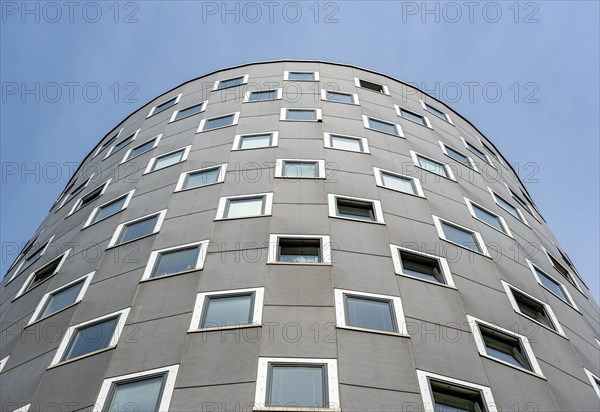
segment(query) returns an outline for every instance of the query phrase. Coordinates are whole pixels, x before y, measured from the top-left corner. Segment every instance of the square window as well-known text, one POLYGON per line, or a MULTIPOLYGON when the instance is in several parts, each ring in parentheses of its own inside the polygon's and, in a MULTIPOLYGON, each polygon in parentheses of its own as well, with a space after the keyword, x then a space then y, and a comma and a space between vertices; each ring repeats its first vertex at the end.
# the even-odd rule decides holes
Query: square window
POLYGON ((478 253, 481 253, 489 257, 486 247, 480 234, 479 233, 467 228, 451 222, 443 220, 436 216, 433 216, 434 222, 438 231, 440 238, 457 245, 478 253))
POLYGON ((191 332, 209 329, 229 328, 259 326, 262 321, 262 311, 264 296, 264 288, 253 288, 251 289, 244 289, 214 292, 199 293, 197 297, 195 306, 189 331, 191 332))
POLYGON ((208 103, 208 100, 204 101, 204 102, 190 106, 180 110, 174 112, 171 117, 169 123, 186 118, 190 117, 199 113, 204 112, 208 103))
POLYGON ((162 136, 162 133, 154 138, 127 151, 121 163, 139 156, 150 151, 155 148, 158 144, 162 136))
POLYGON ((323 179, 326 177, 325 168, 325 162, 322 160, 294 159, 277 159, 275 174, 276 178, 282 177, 292 179, 323 179))
POLYGON ((244 76, 240 76, 223 80, 219 80, 215 82, 213 89, 213 91, 225 89, 227 88, 239 86, 247 83, 248 81, 249 75, 242 75, 244 76))
POLYGON ((239 117, 239 112, 234 113, 223 116, 201 120, 197 133, 218 129, 231 126, 237 125, 239 117))
POLYGON ((344 197, 339 195, 330 194, 328 195, 329 205, 329 216, 334 217, 354 220, 367 221, 379 223, 384 223, 383 214, 380 201, 369 199, 344 197))
POLYGON ((60 311, 80 301, 84 295, 94 273, 94 272, 89 274, 52 291, 45 294, 42 298, 28 324, 30 324, 60 311))
POLYGON ((562 329, 550 306, 543 302, 507 283, 502 280, 502 283, 513 308, 516 312, 564 336, 562 329))
POLYGON ((274 90, 254 91, 249 91, 245 94, 243 102, 271 101, 281 99, 282 97, 282 89, 272 89, 274 90))
POLYGON ((442 111, 428 104, 421 100, 420 102, 421 102, 423 109, 432 114, 440 119, 445 121, 451 124, 453 124, 453 123, 448 115, 442 111))
POLYGON ((266 216, 271 214, 272 206, 272 193, 263 193, 265 194, 244 195, 240 196, 222 197, 219 203, 216 220, 223 219, 231 219, 262 216, 266 216))
POLYGON ((482 207, 478 205, 466 198, 464 198, 468 208, 471 214, 474 218, 495 229, 505 234, 512 237, 512 235, 506 223, 503 218, 482 207))
POLYGON ((420 125, 431 128, 431 125, 428 118, 411 111, 403 108, 395 104, 394 106, 398 115, 402 118, 420 125))
POLYGON ((154 251, 150 255, 146 268, 142 277, 142 281, 145 280, 179 274, 202 269, 207 252, 209 241, 202 241, 168 248, 154 251))
POLYGON ((292 109, 282 108, 281 111, 280 120, 291 121, 313 121, 317 122, 322 120, 322 113, 321 109, 292 109))
POLYGON ((332 91, 321 89, 321 99, 327 101, 339 103, 352 104, 359 105, 358 97, 356 94, 340 92, 338 91, 332 91))
POLYGON ((423 155, 417 153, 413 151, 411 151, 412 158, 416 166, 422 169, 443 177, 455 180, 454 174, 450 168, 445 164, 423 155))
POLYGON ((293 81, 319 81, 319 73, 310 71, 284 71, 284 80, 293 81))
POLYGON ((269 254, 268 263, 310 264, 331 264, 331 256, 329 236, 293 235, 272 235, 270 237, 269 254))
POLYGON ((412 194, 417 196, 424 197, 424 193, 418 179, 377 168, 374 168, 375 179, 378 186, 392 190, 405 193, 412 194))
POLYGON ((259 148, 273 147, 277 146, 278 140, 278 132, 270 132, 266 133, 262 133, 243 135, 235 135, 234 141, 233 150, 260 149, 259 148))
POLYGON ((475 165, 471 158, 458 151, 440 141, 439 142, 443 152, 449 157, 461 164, 472 169, 477 170, 475 165))
POLYGON ((369 149, 367 139, 358 137, 340 135, 325 133, 324 135, 325 147, 335 149, 356 152, 369 153, 369 149))
POLYGON ((182 94, 180 94, 160 104, 153 107, 149 113, 147 117, 150 117, 154 115, 164 111, 177 104, 181 98, 182 94))
POLYGON ((130 200, 133 195, 134 191, 131 191, 126 194, 121 196, 95 208, 90 215, 84 227, 91 225, 107 218, 125 209, 128 205, 130 200))
POLYGON ((366 89, 380 93, 384 94, 389 95, 389 91, 387 87, 387 86, 380 84, 361 79, 355 78, 355 86, 361 88, 366 89))
POLYGON ((174 191, 178 191, 197 188, 218 183, 222 183, 224 181, 226 172, 227 164, 223 164, 215 167, 210 167, 182 173, 174 191))
POLYGON ((399 137, 404 137, 402 130, 400 125, 369 117, 363 115, 363 119, 364 127, 372 130, 387 134, 393 135, 399 137))
POLYGON ((71 249, 68 250, 48 263, 31 273, 13 300, 24 294, 55 275, 59 271, 69 255, 71 249))
POLYGON ((150 215, 128 222, 119 225, 116 230, 108 246, 109 247, 117 246, 129 242, 139 239, 143 237, 158 233, 166 214, 166 210, 150 215))
POLYGON ((144 173, 147 173, 159 170, 176 164, 182 162, 186 160, 190 150, 192 146, 187 146, 187 147, 158 156, 151 159, 144 173))
POLYGON ((434 283, 455 287, 447 260, 444 258, 410 249, 396 245, 390 245, 396 274, 423 280, 434 283))

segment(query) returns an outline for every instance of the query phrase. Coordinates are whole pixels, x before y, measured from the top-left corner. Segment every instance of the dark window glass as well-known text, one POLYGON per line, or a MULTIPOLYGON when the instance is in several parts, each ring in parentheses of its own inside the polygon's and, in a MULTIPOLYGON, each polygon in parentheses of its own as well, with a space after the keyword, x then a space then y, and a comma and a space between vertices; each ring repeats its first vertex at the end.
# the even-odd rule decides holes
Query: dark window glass
POLYGON ((50 277, 54 275, 59 266, 62 259, 62 255, 36 271, 34 276, 29 285, 27 286, 26 291, 30 290, 44 281, 50 277))
POLYGON ((427 111, 431 113, 437 117, 445 121, 447 121, 447 119, 445 113, 427 104, 425 104, 427 111))
POLYGON ((445 283, 440 266, 439 260, 404 251, 399 251, 401 259, 403 272, 408 275, 417 277, 423 279, 440 283, 445 283))
POLYGON ((69 196, 71 198, 75 196, 84 190, 88 183, 88 180, 87 180, 81 184, 72 191, 69 196))
POLYGON ((336 203, 338 214, 338 216, 351 218, 364 220, 375 221, 374 207, 372 202, 368 202, 350 199, 336 198, 336 203))
POLYGON ((565 268, 552 256, 548 254, 547 254, 555 269, 566 279, 571 283, 574 284, 574 282, 566 268, 565 268))
POLYGON ((123 227, 116 244, 120 244, 137 239, 150 234, 153 233, 155 227, 159 217, 158 215, 154 215, 154 216, 132 223, 125 224, 123 227))
POLYGON ((131 143, 134 139, 134 134, 133 134, 128 137, 114 146, 114 150, 110 153, 113 154, 119 151, 131 143))
POLYGON ((317 263, 321 262, 321 243, 320 239, 305 239, 279 238, 278 259, 279 262, 306 263, 317 263))
POLYGON ((40 319, 59 311, 75 302, 85 282, 81 281, 68 287, 52 293, 45 304, 38 317, 40 319))
POLYGON ((111 319, 96 323, 91 325, 76 329, 72 339, 63 357, 63 361, 71 359, 90 353, 103 349, 109 346, 111 340, 118 322, 119 316, 111 319))
POLYGON ((271 365, 270 376, 270 384, 268 398, 266 404, 270 406, 315 407, 320 408, 327 406, 325 366, 319 365, 276 365, 271 365))
POLYGON ((110 399, 107 403, 108 407, 105 411, 114 412, 158 412, 160 404, 160 399, 162 392, 165 379, 165 375, 149 378, 123 382, 117 382, 112 389, 110 395, 110 399))
POLYGON ((480 150, 475 147, 469 143, 467 143, 467 146, 468 150, 475 154, 478 157, 486 162, 488 162, 488 160, 485 154, 480 150))
POLYGON ((445 146, 446 152, 448 156, 460 163, 468 167, 471 167, 471 165, 468 157, 457 151, 447 146, 445 146))
POLYGON ((94 223, 104 219, 122 210, 128 196, 124 196, 115 200, 103 206, 99 207, 95 217, 94 218, 92 223, 94 223))
POLYGON ((220 175, 220 167, 212 169, 193 173, 191 173, 187 176, 183 187, 186 189, 194 188, 203 186, 208 185, 213 183, 217 183, 220 175))
POLYGON ((561 299, 566 302, 567 300, 566 296, 561 285, 553 279, 547 275, 536 268, 535 269, 541 284, 554 294, 561 299))
POLYGON ((434 408, 435 412, 486 412, 487 409, 483 401, 481 393, 479 391, 466 388, 443 382, 434 381, 430 381, 434 403, 434 408))
POLYGON ((398 133, 395 125, 393 124, 377 120, 370 118, 368 118, 369 127, 372 129, 385 133, 394 135, 398 135, 398 133))
POLYGON ((155 140, 157 139, 153 139, 143 144, 132 149, 129 155, 128 159, 130 159, 136 157, 153 149, 154 148, 155 140))
POLYGON ((443 231, 447 240, 454 242, 474 251, 481 252, 481 248, 476 238, 474 233, 464 230, 453 225, 442 222, 443 231))
POLYGON ((499 206, 519 220, 521 220, 521 217, 516 208, 501 197, 497 195, 496 194, 496 199, 499 206))
POLYGON ((190 270, 195 268, 200 250, 200 245, 188 248, 162 252, 158 254, 154 270, 151 277, 158 277, 190 270))
POLYGON ((268 91, 263 91, 251 92, 249 97, 249 101, 253 102, 256 101, 275 100, 277 97, 277 91, 275 90, 270 90, 268 91))
POLYGON ((384 89, 382 85, 374 83, 364 80, 359 80, 360 87, 372 90, 377 92, 384 93, 384 89))
POLYGON ((204 126, 204 131, 232 125, 234 120, 234 115, 229 115, 225 116, 211 119, 207 119, 204 126))
POLYGON ((351 94, 336 92, 326 91, 326 98, 327 100, 341 103, 346 103, 353 104, 354 102, 354 98, 351 94))
POLYGON ((246 325, 252 323, 252 315, 254 298, 254 294, 248 294, 244 295, 240 295, 216 297, 208 297, 206 303, 205 312, 201 327, 205 328, 212 327, 219 327, 241 325, 246 325))
POLYGON ((406 119, 424 126, 428 126, 427 125, 423 116, 414 113, 404 109, 400 109, 400 111, 402 118, 406 119))
POLYGON ((178 112, 174 120, 177 120, 192 116, 201 112, 203 107, 203 103, 201 103, 190 107, 188 107, 179 111, 178 112))
POLYGON ((43 254, 46 247, 46 244, 45 244, 39 248, 31 255, 26 259, 22 269, 26 268, 39 258, 43 254))
POLYGON ((219 82, 218 89, 218 90, 237 86, 243 84, 244 77, 243 76, 239 77, 225 80, 219 82))
POLYGON ((553 323, 544 305, 518 292, 513 290, 512 292, 518 307, 521 312, 525 315, 537 321, 550 328, 555 330, 553 323))
POLYGON ((177 101, 177 97, 175 97, 159 105, 157 105, 153 113, 153 115, 161 112, 175 105, 177 101))
POLYGON ((104 185, 103 185, 83 197, 82 198, 77 210, 79 210, 91 203, 100 197, 104 188, 104 185))
POLYGON ((528 361, 519 339, 501 332, 494 329, 479 325, 480 330, 485 344, 487 354, 493 357, 511 364, 515 366, 524 368, 530 370, 532 369, 528 361))
POLYGON ((378 300, 352 296, 345 296, 346 306, 347 322, 348 326, 370 329, 380 330, 392 332, 396 332, 394 317, 392 313, 393 303, 389 301, 378 300))
POLYGON ((118 135, 116 135, 114 136, 104 143, 102 145, 100 151, 101 151, 110 145, 117 139, 118 135))
POLYGON ((492 214, 472 203, 472 206, 475 216, 480 220, 500 231, 505 232, 505 230, 498 216, 492 214))

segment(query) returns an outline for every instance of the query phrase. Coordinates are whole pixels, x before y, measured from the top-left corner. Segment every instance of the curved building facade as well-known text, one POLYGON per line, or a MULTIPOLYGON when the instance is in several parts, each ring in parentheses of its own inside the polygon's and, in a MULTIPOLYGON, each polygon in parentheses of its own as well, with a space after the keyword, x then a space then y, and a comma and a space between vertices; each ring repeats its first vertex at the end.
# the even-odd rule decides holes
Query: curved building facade
POLYGON ((243 65, 214 72, 178 86, 134 112, 105 136, 85 159, 1 283, 0 391, 3 411, 315 411, 498 411, 502 410, 597 411, 600 404, 599 307, 508 162, 472 124, 443 103, 413 87, 385 75, 347 65, 310 61, 279 61, 243 65))

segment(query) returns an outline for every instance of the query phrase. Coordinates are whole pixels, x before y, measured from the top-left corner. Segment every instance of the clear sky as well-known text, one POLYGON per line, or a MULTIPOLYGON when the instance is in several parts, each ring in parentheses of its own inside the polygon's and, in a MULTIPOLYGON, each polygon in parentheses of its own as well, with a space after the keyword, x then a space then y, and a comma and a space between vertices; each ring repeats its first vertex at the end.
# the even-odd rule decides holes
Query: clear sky
POLYGON ((328 2, 212 2, 190 1, 73 2, 1 1, 0 45, 2 94, 0 119, 2 179, 1 203, 2 275, 14 258, 13 246, 28 241, 63 188, 73 168, 114 125, 154 97, 183 82, 219 68, 256 61, 278 59, 315 59, 347 63, 379 71, 419 86, 444 101, 476 125, 512 163, 552 229, 599 300, 599 93, 599 1, 468 2, 354 1, 328 2))

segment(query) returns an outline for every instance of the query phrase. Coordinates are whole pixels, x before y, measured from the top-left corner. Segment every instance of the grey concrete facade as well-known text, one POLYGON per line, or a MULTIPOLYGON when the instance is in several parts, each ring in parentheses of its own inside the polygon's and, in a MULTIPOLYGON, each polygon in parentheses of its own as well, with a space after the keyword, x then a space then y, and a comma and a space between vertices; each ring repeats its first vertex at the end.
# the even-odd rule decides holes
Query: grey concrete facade
POLYGON ((171 397, 161 410, 190 411, 306 410, 257 404, 257 387, 269 385, 259 372, 260 359, 335 360, 337 380, 328 384, 340 401, 319 410, 366 411, 429 411, 420 376, 432 374, 490 389, 493 399, 485 398, 485 410, 599 411, 600 341, 600 311, 588 289, 531 200, 515 172, 487 138, 452 109, 419 90, 387 76, 351 66, 323 62, 281 61, 244 65, 215 72, 183 84, 143 106, 108 133, 89 154, 1 284, 0 379, 1 411, 103 410, 101 393, 109 379, 178 365, 173 386, 162 391, 171 397), (259 288, 264 292, 260 323, 212 330, 190 330, 199 294, 259 288), (336 290, 397 298, 403 316, 392 334, 343 325, 336 304, 336 290), (129 308, 118 343, 70 361, 53 362, 71 327, 129 308), (529 364, 539 365, 530 371, 501 362, 479 350, 473 318, 511 332, 530 347, 529 364), (277 248, 269 240, 276 234, 295 236, 329 236, 330 244, 320 243, 331 255, 331 262, 282 264, 270 261, 269 252, 277 248), (152 252, 202 241, 203 267, 168 276, 145 278, 152 252), (398 267, 398 246, 446 259, 450 271, 440 284, 404 275, 398 267), (272 211, 260 216, 217 219, 221 197, 272 193, 272 211), (383 221, 374 222, 331 216, 330 194, 379 202, 383 221), (92 273, 82 298, 51 315, 35 319, 35 312, 45 295, 92 273), (119 225, 166 209, 160 231, 121 245, 109 246, 119 225), (276 177, 279 159, 323 160, 326 175, 305 179, 276 177), (546 306, 556 318, 551 328, 517 312, 508 289, 519 291, 546 306), (182 173, 227 163, 222 182, 176 192, 182 173), (443 220, 478 233, 487 250, 473 251, 444 239, 439 224, 443 220), (378 184, 379 169, 415 179, 423 193, 409 194, 378 184), (239 150, 233 146, 236 136, 277 131, 276 146, 239 150), (93 209, 134 190, 125 209, 86 227, 93 209), (328 133, 362 138, 368 153, 329 148, 328 133), (151 158, 190 146, 186 160, 146 173, 151 158), (66 251, 70 251, 57 271, 26 291, 32 274, 66 251), (198 133, 201 120, 239 112, 236 125, 198 133), (282 108, 320 109, 320 121, 280 120, 282 108), (417 154, 445 164, 455 178, 443 177, 415 164, 417 154), (248 91, 282 89, 280 100, 243 102, 248 91), (471 215, 472 202, 502 220, 502 231, 471 215), (397 136, 365 127, 364 116, 399 125, 397 136), (124 162, 126 151, 161 135, 155 148, 124 162), (354 104, 324 100, 322 89, 354 94, 354 104), (172 122, 174 112, 207 101, 201 112, 172 122), (284 80, 284 72, 318 72, 316 81, 284 80), (245 84, 214 91, 215 82, 247 75, 245 84), (110 180, 102 194, 75 212, 74 204, 110 180), (555 281, 564 298, 539 282, 539 271, 555 281), (444 153, 444 145, 471 159, 468 167, 444 153), (107 156, 111 147, 139 130, 128 146, 107 156), (149 116, 154 107, 180 95, 176 105, 149 116), (385 87, 381 92, 357 86, 357 78, 385 87), (401 115, 400 108, 427 119, 422 125, 401 115), (43 254, 28 266, 26 260, 51 239, 43 254), (501 206, 498 197, 513 205, 516 216, 501 206), (446 119, 436 116, 428 107, 444 112, 446 119), (88 181, 84 189, 70 197, 74 189, 88 181))

